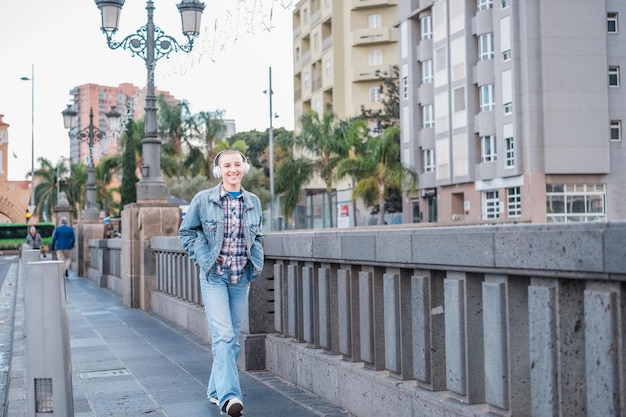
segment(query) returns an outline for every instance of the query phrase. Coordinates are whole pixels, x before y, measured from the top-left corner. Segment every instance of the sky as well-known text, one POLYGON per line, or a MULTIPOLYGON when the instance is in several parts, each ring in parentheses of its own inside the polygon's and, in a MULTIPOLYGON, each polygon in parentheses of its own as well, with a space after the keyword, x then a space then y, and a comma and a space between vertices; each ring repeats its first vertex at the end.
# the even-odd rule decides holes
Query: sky
MULTIPOLYGON (((34 136, 35 170, 39 167, 38 158, 45 157, 55 165, 62 157, 69 157, 70 140, 64 127, 61 113, 71 101, 70 91, 73 87, 89 83, 115 87, 122 83, 130 83, 143 88, 147 82, 147 72, 144 60, 127 50, 110 50, 101 29, 100 12, 93 0, 0 0, 0 113, 9 127, 8 180, 24 180, 31 169, 31 140, 34 136), (34 82, 21 80, 22 77, 34 78, 34 82), (34 77, 30 76, 34 63, 34 77)), ((203 0, 206 5, 202 18, 202 29, 191 53, 178 52, 160 59, 156 64, 155 87, 189 103, 192 112, 224 110, 224 119, 234 119, 238 132, 253 130, 265 131, 269 126, 269 95, 262 93, 269 88, 269 68, 272 67, 272 108, 280 116, 272 121, 273 127, 293 130, 293 70, 292 53, 293 37, 291 15, 296 0, 203 0)), ((154 0, 154 24, 183 45, 187 38, 182 34, 180 16, 176 4, 181 0, 154 0)), ((114 40, 120 41, 147 24, 146 0, 126 0, 114 40)))

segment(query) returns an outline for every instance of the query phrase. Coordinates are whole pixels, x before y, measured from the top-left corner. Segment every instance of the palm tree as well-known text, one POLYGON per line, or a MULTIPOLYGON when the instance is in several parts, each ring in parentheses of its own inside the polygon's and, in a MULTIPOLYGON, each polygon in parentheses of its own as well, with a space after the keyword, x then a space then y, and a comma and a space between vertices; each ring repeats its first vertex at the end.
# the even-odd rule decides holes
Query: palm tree
POLYGON ((357 179, 357 183, 353 190, 353 199, 362 198, 368 207, 378 205, 379 212, 378 225, 384 224, 385 208, 385 197, 391 187, 396 187, 405 191, 414 191, 416 187, 417 175, 413 170, 404 166, 399 159, 400 148, 395 139, 398 134, 398 128, 393 126, 385 129, 380 137, 375 138, 370 136, 365 144, 365 152, 357 152, 353 158, 341 161, 337 168, 337 178, 343 178, 350 175, 357 179))
POLYGON ((159 118, 159 135, 163 140, 162 153, 161 155, 163 172, 168 176, 174 177, 178 180, 185 175, 185 166, 183 146, 186 142, 189 147, 189 134, 195 130, 195 122, 190 114, 188 102, 184 101, 182 103, 174 104, 168 103, 164 96, 158 96, 159 118))
POLYGON ((80 162, 76 164, 70 162, 70 174, 67 189, 67 196, 70 203, 75 209, 77 213, 77 217, 80 219, 83 207, 85 206, 86 200, 86 187, 88 176, 88 171, 87 167, 84 163, 80 162))
MULTIPOLYGON (((338 163, 349 156, 348 151, 349 150, 345 135, 346 124, 341 122, 331 108, 327 107, 321 119, 317 112, 312 110, 304 114, 301 118, 301 134, 295 138, 295 145, 313 155, 308 161, 311 173, 316 172, 326 185, 326 189, 330 221, 330 227, 333 228, 334 206, 332 195, 334 182, 336 178, 334 174, 338 163)), ((299 161, 305 163, 306 154, 299 161)), ((309 171, 304 169, 299 174, 309 171)))
POLYGON ((194 156, 199 160, 203 160, 201 172, 210 177, 211 175, 213 160, 217 154, 216 147, 218 139, 222 139, 226 129, 222 119, 224 114, 224 110, 217 110, 214 112, 208 112, 202 111, 196 116, 197 120, 197 128, 202 138, 202 144, 206 152, 198 154, 198 152, 194 152, 194 156))
POLYGON ((289 220, 296 209, 301 194, 301 190, 304 184, 309 181, 313 173, 313 168, 307 159, 300 158, 294 159, 292 154, 288 152, 283 159, 277 169, 276 176, 276 181, 275 185, 277 193, 282 194, 281 205, 285 225, 289 224, 289 220))
POLYGON ((34 214, 41 219, 50 219, 50 208, 56 204, 56 178, 57 168, 50 161, 43 157, 38 158, 40 166, 34 173, 34 174, 37 179, 37 184, 34 191, 35 197, 35 210, 34 214))
POLYGON ((96 182, 97 186, 97 200, 106 217, 110 215, 110 207, 115 200, 113 194, 117 191, 119 194, 119 190, 117 187, 111 188, 110 184, 121 168, 122 162, 122 157, 118 155, 102 158, 99 162, 95 169, 96 182))

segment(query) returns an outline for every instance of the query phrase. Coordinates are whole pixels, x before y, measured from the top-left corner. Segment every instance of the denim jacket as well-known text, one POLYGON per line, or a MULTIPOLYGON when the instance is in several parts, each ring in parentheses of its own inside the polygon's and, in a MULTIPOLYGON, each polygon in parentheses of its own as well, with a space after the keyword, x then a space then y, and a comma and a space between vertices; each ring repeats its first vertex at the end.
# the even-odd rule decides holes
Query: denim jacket
MULTIPOLYGON (((191 201, 186 214, 179 228, 179 235, 183 248, 191 259, 200 267, 202 277, 208 277, 209 272, 215 263, 220 253, 224 236, 224 211, 221 204, 220 195, 222 185, 221 181, 217 186, 197 193, 191 201)), ((264 261, 264 255, 262 241, 265 236, 262 232, 262 210, 260 200, 255 194, 242 189, 244 198, 243 207, 244 232, 246 243, 246 253, 249 260, 252 264, 252 272, 249 276, 252 281, 262 272, 264 261)))

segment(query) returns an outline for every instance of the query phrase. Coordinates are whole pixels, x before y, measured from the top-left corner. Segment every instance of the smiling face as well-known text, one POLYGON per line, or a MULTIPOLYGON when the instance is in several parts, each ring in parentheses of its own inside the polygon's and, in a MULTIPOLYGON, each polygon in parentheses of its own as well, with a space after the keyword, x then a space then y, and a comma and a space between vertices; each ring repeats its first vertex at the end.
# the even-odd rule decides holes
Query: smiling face
POLYGON ((241 181, 244 174, 244 163, 242 155, 235 151, 228 151, 220 155, 218 160, 224 187, 226 191, 239 191, 241 186, 241 181))

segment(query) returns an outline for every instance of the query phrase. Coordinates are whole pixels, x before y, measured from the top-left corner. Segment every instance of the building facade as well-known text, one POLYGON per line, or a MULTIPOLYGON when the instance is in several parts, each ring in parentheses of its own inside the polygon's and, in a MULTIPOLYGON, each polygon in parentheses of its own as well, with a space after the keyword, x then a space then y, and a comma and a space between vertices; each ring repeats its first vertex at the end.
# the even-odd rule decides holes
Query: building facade
POLYGON ((622 128, 626 95, 620 83, 620 68, 626 66, 626 37, 619 29, 619 18, 626 15, 626 4, 618 1, 593 2, 572 0, 563 9, 552 2, 533 0, 521 2, 510 0, 410 0, 399 3, 400 51, 400 100, 402 161, 419 172, 420 197, 404 202, 404 222, 420 217, 425 222, 460 223, 497 222, 577 222, 626 219, 626 209, 622 203, 626 194, 626 166, 622 128))
MULTIPOLYGON (((293 12, 294 111, 295 121, 295 133, 299 133, 299 119, 311 109, 322 115, 327 105, 342 120, 361 115, 361 108, 376 110, 382 108, 381 83, 377 72, 393 75, 392 67, 397 65, 399 55, 397 30, 394 26, 398 19, 398 0, 302 0, 297 3, 293 12)), ((334 224, 345 225, 361 224, 367 220, 366 210, 361 210, 361 219, 354 211, 351 203, 351 184, 347 182, 337 185, 337 210, 329 214, 325 183, 318 179, 309 185, 305 191, 304 203, 298 207, 295 228, 310 228, 329 227, 329 216, 340 217, 334 224)))
MULTIPOLYGON (((9 181, 8 177, 9 159, 8 155, 9 141, 9 124, 3 121, 4 115, 0 114, 0 223, 21 223, 26 221, 25 213, 29 206, 31 195, 31 180, 9 181)), ((32 220, 36 222, 36 217, 32 220)))

